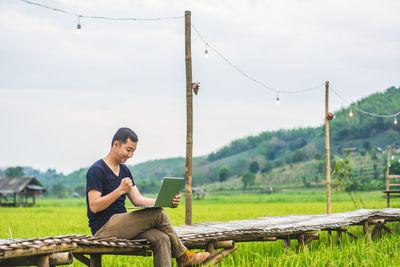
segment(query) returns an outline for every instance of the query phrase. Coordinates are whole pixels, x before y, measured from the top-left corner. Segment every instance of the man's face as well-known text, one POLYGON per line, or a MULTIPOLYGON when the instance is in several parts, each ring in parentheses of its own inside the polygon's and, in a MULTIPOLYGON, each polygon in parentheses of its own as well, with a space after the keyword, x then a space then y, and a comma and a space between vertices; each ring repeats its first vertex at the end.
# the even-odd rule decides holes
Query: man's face
POLYGON ((124 144, 117 141, 115 141, 114 146, 116 150, 116 155, 118 159, 121 163, 125 163, 128 159, 132 157, 137 146, 137 142, 134 142, 128 138, 126 143, 124 144))

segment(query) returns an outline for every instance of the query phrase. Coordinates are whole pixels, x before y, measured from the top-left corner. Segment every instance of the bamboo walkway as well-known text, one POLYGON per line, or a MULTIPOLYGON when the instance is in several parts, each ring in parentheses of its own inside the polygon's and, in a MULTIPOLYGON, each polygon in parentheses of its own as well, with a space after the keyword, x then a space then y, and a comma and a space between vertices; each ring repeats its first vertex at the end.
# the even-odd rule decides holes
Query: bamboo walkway
MULTIPOLYGON (((380 237, 382 230, 391 231, 384 223, 391 221, 400 221, 400 209, 389 208, 380 210, 369 210, 365 209, 348 212, 331 214, 276 216, 268 216, 254 219, 223 222, 206 222, 190 225, 183 225, 175 228, 183 243, 190 249, 204 249, 210 252, 212 256, 208 263, 215 264, 236 250, 235 242, 275 241, 282 240, 285 248, 289 249, 291 240, 296 239, 298 243, 296 249, 306 245, 313 240, 319 239, 318 231, 328 231, 329 240, 333 231, 337 232, 337 244, 340 245, 340 238, 342 233, 346 233, 355 238, 358 238, 343 227, 358 225, 363 226, 364 232, 369 238, 380 237)), ((65 236, 25 239, 10 239, 0 240, 0 266, 21 266, 36 265, 41 267, 71 264, 74 257, 89 266, 101 266, 101 254, 151 256, 151 248, 149 243, 146 239, 134 240, 125 240, 113 238, 103 239, 85 235, 69 235, 65 236)))

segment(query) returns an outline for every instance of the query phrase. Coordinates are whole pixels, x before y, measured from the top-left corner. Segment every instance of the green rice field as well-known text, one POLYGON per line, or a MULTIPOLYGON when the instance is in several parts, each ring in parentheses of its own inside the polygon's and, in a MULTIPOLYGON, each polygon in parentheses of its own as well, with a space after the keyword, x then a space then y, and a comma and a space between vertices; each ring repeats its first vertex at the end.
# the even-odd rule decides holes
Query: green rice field
MULTIPOLYGON (((340 249, 335 245, 329 246, 325 232, 320 232, 320 240, 313 241, 304 249, 297 252, 295 250, 284 252, 282 241, 266 242, 238 243, 236 252, 221 262, 218 266, 400 266, 400 223, 392 222, 387 224, 393 231, 392 235, 384 232, 381 239, 370 242, 363 237, 362 227, 358 226, 350 227, 350 231, 359 237, 356 241, 345 234, 342 238, 342 243, 340 249)), ((207 221, 223 221, 254 218, 265 216, 300 214, 317 214, 326 212, 325 191, 301 191, 299 192, 283 192, 272 194, 245 194, 223 193, 210 195, 200 200, 194 200, 193 207, 193 223, 207 221)), ((29 208, 0 208, 0 239, 41 237, 74 234, 91 234, 87 224, 85 199, 38 199, 36 207, 29 208)), ((152 258, 136 256, 106 256, 102 256, 103 266, 152 266, 152 258)), ((355 208, 349 197, 343 193, 332 193, 332 212, 342 212, 354 210, 355 208)), ((360 194, 367 209, 378 209, 385 208, 386 203, 380 192, 364 192, 360 194)), ((184 204, 176 209, 166 209, 173 224, 180 225, 184 223, 184 204)), ((392 208, 400 207, 400 200, 393 199, 392 208)), ((72 266, 85 266, 76 260, 72 266)), ((292 247, 297 246, 297 241, 292 241, 292 247)))

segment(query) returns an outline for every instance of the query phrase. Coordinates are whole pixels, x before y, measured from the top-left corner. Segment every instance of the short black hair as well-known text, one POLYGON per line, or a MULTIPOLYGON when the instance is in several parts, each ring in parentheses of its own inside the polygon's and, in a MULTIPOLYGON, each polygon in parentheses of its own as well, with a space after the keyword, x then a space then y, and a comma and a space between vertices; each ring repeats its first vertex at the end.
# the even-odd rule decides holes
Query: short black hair
POLYGON ((112 146, 115 141, 118 141, 123 144, 127 143, 127 139, 129 138, 130 140, 134 142, 138 142, 138 137, 136 133, 132 130, 131 129, 126 127, 121 127, 123 128, 119 128, 117 132, 115 134, 112 140, 112 146))

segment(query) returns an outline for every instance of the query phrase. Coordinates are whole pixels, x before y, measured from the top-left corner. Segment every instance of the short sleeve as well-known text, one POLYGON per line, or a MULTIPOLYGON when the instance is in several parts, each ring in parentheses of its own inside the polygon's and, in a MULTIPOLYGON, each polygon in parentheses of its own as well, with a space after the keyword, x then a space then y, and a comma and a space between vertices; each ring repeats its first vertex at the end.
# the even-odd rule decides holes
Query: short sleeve
POLYGON ((89 169, 87 173, 87 192, 94 189, 95 190, 101 192, 103 192, 103 186, 104 174, 102 170, 100 168, 96 167, 93 167, 89 169))

